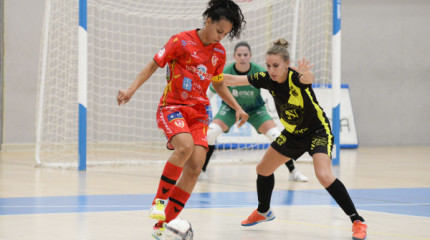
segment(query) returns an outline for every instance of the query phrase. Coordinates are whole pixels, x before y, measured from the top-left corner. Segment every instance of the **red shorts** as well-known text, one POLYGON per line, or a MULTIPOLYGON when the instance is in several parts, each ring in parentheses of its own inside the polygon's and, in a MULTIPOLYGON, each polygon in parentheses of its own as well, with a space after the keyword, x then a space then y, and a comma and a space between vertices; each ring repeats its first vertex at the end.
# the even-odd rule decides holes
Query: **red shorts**
POLYGON ((182 133, 190 133, 192 136, 194 141, 194 145, 199 145, 208 148, 207 137, 207 133, 209 121, 207 113, 204 107, 195 108, 195 107, 180 105, 169 106, 159 107, 157 111, 157 123, 158 127, 165 135, 168 140, 167 147, 168 149, 173 150, 173 147, 170 143, 171 138, 177 134, 182 133))

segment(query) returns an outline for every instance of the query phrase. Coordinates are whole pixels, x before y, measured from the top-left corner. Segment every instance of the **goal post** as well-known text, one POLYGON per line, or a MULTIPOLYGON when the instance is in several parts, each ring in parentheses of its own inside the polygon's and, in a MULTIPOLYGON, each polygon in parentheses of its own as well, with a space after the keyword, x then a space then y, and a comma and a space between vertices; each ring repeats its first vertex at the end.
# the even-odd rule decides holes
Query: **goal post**
POLYGON ((78 138, 79 144, 78 148, 79 156, 79 162, 78 169, 82 171, 86 170, 87 154, 87 101, 88 67, 88 48, 87 25, 87 0, 79 0, 79 22, 78 35, 79 39, 78 46, 79 51, 78 58, 78 81, 79 83, 78 88, 79 116, 78 114, 79 122, 79 131, 78 138))
POLYGON ((340 165, 340 106, 341 72, 341 30, 341 11, 340 13, 341 0, 333 0, 333 23, 332 30, 333 28, 332 45, 332 97, 333 101, 332 114, 332 129, 335 140, 334 144, 332 161, 333 165, 340 165))
MULTIPOLYGON (((165 149, 166 140, 157 128, 155 114, 159 99, 166 84, 166 69, 159 69, 135 94, 130 102, 119 108, 116 102, 116 96, 119 89, 128 87, 138 73, 172 35, 179 32, 203 27, 202 15, 208 1, 196 0, 124 0, 120 1, 114 0, 46 0, 45 14, 40 57, 36 138, 36 161, 38 166, 46 166, 84 169, 93 165, 141 164, 165 162, 170 152, 165 149)), ((238 41, 245 40, 249 42, 252 48, 252 61, 265 67, 265 53, 273 41, 282 37, 291 42, 289 49, 294 64, 299 58, 305 57, 315 64, 314 71, 316 82, 319 86, 335 86, 332 71, 334 41, 332 41, 333 14, 335 0, 238 0, 247 22, 245 31, 239 40, 230 41, 226 38, 222 41, 227 53, 227 64, 234 62, 233 55, 234 46, 238 41)), ((268 140, 255 132, 248 136, 239 136, 239 141, 226 139, 232 143, 263 142, 263 148, 268 146, 268 140)), ((249 156, 243 161, 258 161, 262 156, 257 149, 250 149, 246 147, 234 150, 238 155, 249 156)), ((268 103, 268 109, 274 111, 271 96, 263 92, 263 97, 268 103)), ((243 129, 254 130, 247 124, 243 129)), ((222 157, 215 159, 221 161, 226 159, 222 157)), ((278 118, 275 112, 272 117, 278 118)))

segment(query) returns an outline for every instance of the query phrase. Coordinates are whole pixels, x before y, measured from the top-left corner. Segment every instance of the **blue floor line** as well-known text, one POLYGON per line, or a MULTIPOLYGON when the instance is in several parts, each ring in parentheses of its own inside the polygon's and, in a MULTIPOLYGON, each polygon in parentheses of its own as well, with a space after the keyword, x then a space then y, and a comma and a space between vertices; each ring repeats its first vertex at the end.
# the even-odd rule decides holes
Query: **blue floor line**
MULTIPOLYGON (((89 195, 67 196, 37 197, 5 198, 0 198, 0 215, 18 215, 33 214, 66 213, 101 212, 120 211, 135 211, 148 210, 154 197, 154 194, 134 194, 130 195, 89 195)), ((394 189, 352 189, 348 190, 358 210, 365 210, 415 216, 430 217, 430 188, 398 188, 394 189)), ((257 192, 211 192, 209 193, 193 193, 187 204, 187 208, 220 208, 243 207, 257 207, 257 192)), ((296 191, 287 190, 283 191, 274 191, 272 198, 272 206, 319 205, 337 206, 337 204, 325 190, 300 190, 296 191)))

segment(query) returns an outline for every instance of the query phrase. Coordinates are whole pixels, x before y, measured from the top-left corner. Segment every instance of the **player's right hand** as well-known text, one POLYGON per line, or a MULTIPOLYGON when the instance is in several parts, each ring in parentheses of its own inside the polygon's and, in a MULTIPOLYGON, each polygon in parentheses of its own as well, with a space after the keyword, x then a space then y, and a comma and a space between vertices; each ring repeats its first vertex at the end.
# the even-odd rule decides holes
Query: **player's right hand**
POLYGON ((249 115, 241 108, 238 110, 236 110, 236 124, 240 119, 239 125, 238 123, 238 128, 239 128, 244 124, 245 124, 249 117, 249 115))
POLYGON ((126 89, 120 89, 117 96, 117 101, 119 106, 120 106, 127 103, 131 98, 133 94, 132 94, 130 90, 126 89))

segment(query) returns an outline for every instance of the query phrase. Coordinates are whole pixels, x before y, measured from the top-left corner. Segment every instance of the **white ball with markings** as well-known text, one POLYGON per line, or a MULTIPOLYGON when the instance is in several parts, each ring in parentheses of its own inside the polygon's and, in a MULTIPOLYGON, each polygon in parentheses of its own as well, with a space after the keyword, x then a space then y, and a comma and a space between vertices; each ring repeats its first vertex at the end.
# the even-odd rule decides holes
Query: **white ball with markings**
POLYGON ((168 223, 165 228, 165 230, 163 234, 163 240, 193 240, 193 230, 191 225, 190 222, 184 219, 180 218, 176 218, 168 223))

